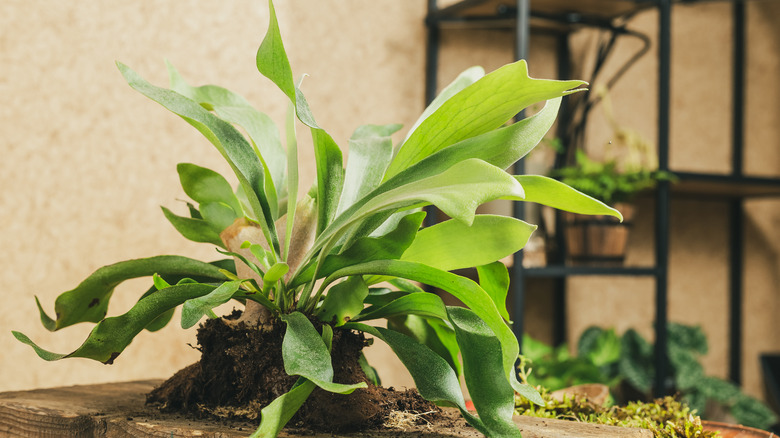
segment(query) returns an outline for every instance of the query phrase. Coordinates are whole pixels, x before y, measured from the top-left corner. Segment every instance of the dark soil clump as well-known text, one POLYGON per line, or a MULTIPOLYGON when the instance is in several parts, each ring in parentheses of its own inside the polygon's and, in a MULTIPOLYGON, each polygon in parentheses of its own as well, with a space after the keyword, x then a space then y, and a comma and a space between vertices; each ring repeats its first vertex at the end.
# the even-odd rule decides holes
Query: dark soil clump
MULTIPOLYGON (((199 328, 197 338, 202 357, 199 362, 182 369, 147 396, 147 403, 156 406, 162 411, 183 413, 197 417, 256 422, 260 419, 260 410, 292 387, 298 377, 287 375, 284 370, 281 347, 286 326, 280 321, 269 330, 261 330, 240 325, 236 326, 227 324, 221 319, 210 319, 199 328)), ((414 390, 400 391, 375 386, 369 381, 358 362, 362 348, 367 344, 364 336, 351 331, 336 329, 333 338, 333 353, 334 381, 338 383, 351 383, 366 382, 369 388, 359 389, 348 395, 333 394, 317 388, 287 426, 327 432, 345 432, 383 427, 401 412, 412 421, 427 422, 439 413, 439 408, 423 399, 414 390)), ((234 311, 226 320, 236 320, 241 312, 234 311)))

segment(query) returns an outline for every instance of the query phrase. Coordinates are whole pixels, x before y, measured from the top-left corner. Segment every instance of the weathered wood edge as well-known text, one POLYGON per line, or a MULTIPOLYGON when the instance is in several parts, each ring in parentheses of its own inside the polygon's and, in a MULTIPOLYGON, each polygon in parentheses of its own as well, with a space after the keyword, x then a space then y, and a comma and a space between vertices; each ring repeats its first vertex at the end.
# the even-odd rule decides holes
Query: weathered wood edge
MULTIPOLYGON (((255 425, 229 425, 208 421, 199 421, 172 415, 150 414, 150 410, 144 408, 145 394, 162 381, 154 380, 86 385, 24 391, 0 393, 0 436, 34 437, 39 436, 96 437, 205 437, 222 438, 245 437, 254 430, 255 425)), ((653 437, 649 430, 622 428, 559 420, 524 417, 514 417, 525 438, 653 437)), ((375 437, 423 437, 434 438, 457 437, 480 437, 479 433, 469 427, 446 429, 427 429, 423 427, 407 431, 397 430, 335 435, 328 434, 308 435, 318 437, 370 438, 375 437)), ((285 437, 299 436, 291 433, 283 433, 285 437)))

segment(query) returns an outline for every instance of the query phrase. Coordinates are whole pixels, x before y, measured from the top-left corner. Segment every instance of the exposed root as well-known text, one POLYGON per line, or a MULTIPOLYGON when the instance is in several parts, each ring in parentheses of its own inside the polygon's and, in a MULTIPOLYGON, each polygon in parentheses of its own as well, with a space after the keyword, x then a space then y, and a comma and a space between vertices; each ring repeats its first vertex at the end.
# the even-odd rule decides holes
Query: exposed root
POLYGON ((419 413, 412 411, 392 411, 387 416, 383 424, 384 427, 397 430, 406 431, 419 428, 419 426, 424 424, 427 428, 431 428, 431 423, 424 417, 428 415, 438 414, 438 411, 431 411, 419 413))

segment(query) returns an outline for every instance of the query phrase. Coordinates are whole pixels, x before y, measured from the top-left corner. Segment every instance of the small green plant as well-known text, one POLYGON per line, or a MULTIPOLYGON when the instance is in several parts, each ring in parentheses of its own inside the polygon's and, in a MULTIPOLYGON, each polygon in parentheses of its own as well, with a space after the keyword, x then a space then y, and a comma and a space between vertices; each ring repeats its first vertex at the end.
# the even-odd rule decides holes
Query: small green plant
MULTIPOLYGON (((579 340, 576 355, 570 355, 566 344, 555 348, 527 337, 524 340, 524 360, 531 363, 532 371, 526 379, 532 384, 555 390, 583 383, 600 383, 608 385, 617 393, 621 393, 621 384, 627 385, 643 394, 643 400, 650 400, 654 375, 654 347, 633 329, 627 330, 621 338, 613 329, 590 327, 584 331, 579 340)), ((706 336, 700 327, 672 323, 668 324, 669 371, 682 400, 704 418, 709 419, 708 402, 718 404, 734 417, 740 424, 765 430, 777 422, 777 416, 762 402, 744 393, 734 384, 719 378, 706 375, 700 361, 700 356, 707 353, 708 347, 706 336)), ((624 398, 621 403, 630 401, 624 398)))
POLYGON ((526 334, 523 339, 523 354, 521 360, 529 374, 526 378, 532 385, 546 388, 552 391, 586 383, 598 383, 614 388, 620 383, 621 377, 615 368, 621 354, 621 340, 614 330, 610 329, 602 331, 596 342, 588 352, 582 351, 573 356, 569 351, 569 346, 564 344, 554 347, 532 338, 526 334))
POLYGON ((608 204, 630 202, 638 193, 655 187, 658 181, 674 179, 671 173, 639 167, 628 170, 621 170, 617 160, 597 161, 588 157, 586 153, 578 149, 575 153, 575 165, 564 167, 555 170, 552 174, 566 184, 576 189, 608 204))
POLYGON ((512 175, 504 171, 533 148, 552 125, 562 97, 584 83, 580 82, 530 79, 524 60, 485 74, 479 67, 465 71, 436 98, 394 151, 392 137, 400 125, 363 125, 349 139, 349 161, 344 167, 341 149, 318 124, 293 76, 283 45, 272 3, 269 28, 256 56, 258 70, 279 87, 291 103, 285 131, 286 151, 274 123, 240 96, 216 85, 192 87, 169 65, 170 89, 154 86, 124 64, 117 65, 130 86, 191 124, 213 144, 230 165, 239 183, 236 192, 222 175, 195 164, 182 163, 177 168, 184 191, 192 199, 187 217, 163 208, 164 215, 185 238, 215 245, 231 258, 210 263, 179 256, 161 256, 121 262, 98 269, 75 288, 56 298, 54 319, 38 303, 42 324, 52 332, 82 322, 97 323, 84 343, 72 353, 59 354, 44 350, 18 331, 13 335, 47 361, 81 357, 111 364, 143 329, 156 330, 168 323, 175 307, 182 306, 181 326, 192 327, 205 317, 217 318, 212 309, 231 300, 246 304, 240 322, 261 331, 273 326, 286 326, 281 347, 285 373, 299 379, 290 389, 261 410, 261 424, 254 436, 275 437, 316 388, 348 395, 367 383, 335 383, 332 359, 341 353, 331 345, 336 331, 359 331, 386 342, 409 370, 421 395, 433 403, 458 407, 467 421, 487 436, 521 436, 511 420, 516 392, 537 403, 543 402, 534 389, 518 381, 514 366, 519 346, 510 328, 505 304, 509 276, 500 259, 521 249, 536 227, 515 218, 474 213, 479 204, 499 198, 535 202, 584 214, 621 214, 553 179, 530 175, 512 175), (153 285, 125 315, 106 317, 113 288, 127 279, 152 276, 153 285), (317 182, 307 193, 299 193, 296 118, 312 133, 317 182), (467 307, 446 307, 440 298, 413 285, 409 280, 441 288, 461 300, 467 307), (425 204, 439 208, 453 219, 421 229, 425 204), (546 100, 547 104, 534 116, 504 127, 523 107, 546 100), (479 416, 468 411, 458 382, 463 376, 479 416), (469 267, 478 267, 479 283, 448 271, 469 267), (388 328, 365 324, 370 321, 385 321, 388 328), (392 287, 376 286, 386 280, 392 287))
POLYGON ((680 401, 670 396, 647 402, 638 401, 629 403, 624 406, 606 406, 593 403, 584 396, 564 396, 562 400, 553 398, 548 390, 542 389, 540 392, 545 402, 543 406, 533 404, 523 399, 517 399, 516 413, 523 415, 544 418, 552 418, 623 427, 650 429, 655 438, 708 438, 717 437, 718 433, 704 430, 701 420, 692 409, 680 401))

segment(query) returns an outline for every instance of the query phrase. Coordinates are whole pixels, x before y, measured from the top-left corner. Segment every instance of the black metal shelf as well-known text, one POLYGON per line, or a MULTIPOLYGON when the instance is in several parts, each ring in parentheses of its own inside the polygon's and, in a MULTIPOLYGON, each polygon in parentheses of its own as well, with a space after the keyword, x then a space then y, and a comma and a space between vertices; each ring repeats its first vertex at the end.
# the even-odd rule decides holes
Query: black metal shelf
MULTIPOLYGON (((665 0, 530 0, 529 16, 530 20, 529 25, 536 30, 547 30, 564 33, 569 32, 581 26, 591 26, 612 28, 616 19, 624 20, 641 11, 656 7, 665 0)), ((503 29, 515 29, 517 22, 518 9, 514 0, 464 0, 446 7, 430 11, 426 19, 426 24, 451 28, 456 27, 503 29)), ((707 2, 720 2, 733 0, 669 0, 674 4, 689 4, 707 2)))
MULTIPOLYGON (((729 206, 729 328, 729 376, 736 384, 741 381, 742 295, 744 200, 763 197, 780 197, 780 177, 750 176, 743 173, 745 85, 746 0, 462 0, 440 10, 436 0, 428 0, 427 33, 426 98, 430 101, 435 96, 440 32, 445 29, 467 28, 512 29, 515 35, 515 59, 527 58, 530 31, 551 31, 557 35, 561 77, 566 76, 567 35, 583 26, 605 28, 616 34, 626 33, 625 24, 630 17, 644 9, 658 10, 658 161, 660 170, 669 171, 671 86, 671 25, 672 5, 711 2, 729 3, 733 5, 732 146, 731 174, 699 172, 673 172, 679 180, 674 183, 661 182, 655 192, 655 258, 653 267, 591 267, 554 264, 550 266, 535 268, 522 268, 522 251, 516 255, 512 264, 512 276, 514 304, 513 315, 515 333, 522 339, 525 278, 542 277, 555 279, 555 301, 562 303, 555 308, 554 340, 563 340, 565 335, 565 278, 571 276, 607 275, 612 276, 647 276, 655 279, 655 395, 663 395, 667 389, 667 342, 668 270, 671 197, 705 199, 727 202, 729 206)), ((516 203, 514 215, 524 216, 523 203, 516 203)), ((515 171, 523 172, 522 160, 515 171)))
MULTIPOLYGON (((579 16, 598 21, 604 21, 626 16, 651 7, 655 5, 656 0, 542 0, 532 2, 532 11, 542 16, 564 20, 579 16)), ((443 21, 476 21, 484 19, 514 19, 511 13, 516 7, 515 2, 504 0, 465 0, 444 8, 438 9, 429 15, 429 19, 435 19, 443 21)))
MULTIPOLYGON (((617 19, 625 19, 640 11, 658 7, 665 0, 530 0, 530 12, 538 17, 575 24, 580 23, 593 23, 606 22, 617 19)), ((463 0, 442 8, 437 8, 429 12, 427 20, 443 22, 494 22, 498 20, 516 20, 514 13, 517 9, 517 2, 512 0, 463 0)), ((668 0, 673 4, 690 4, 710 2, 730 2, 736 0, 668 0)))
POLYGON ((673 172, 679 180, 671 185, 672 196, 703 196, 709 198, 716 198, 724 200, 769 197, 780 197, 780 178, 774 177, 691 172, 673 172))
POLYGON ((561 265, 549 265, 541 267, 533 267, 523 268, 524 272, 527 277, 544 277, 549 278, 575 276, 646 276, 653 277, 657 275, 658 271, 655 267, 631 266, 583 266, 561 265))

